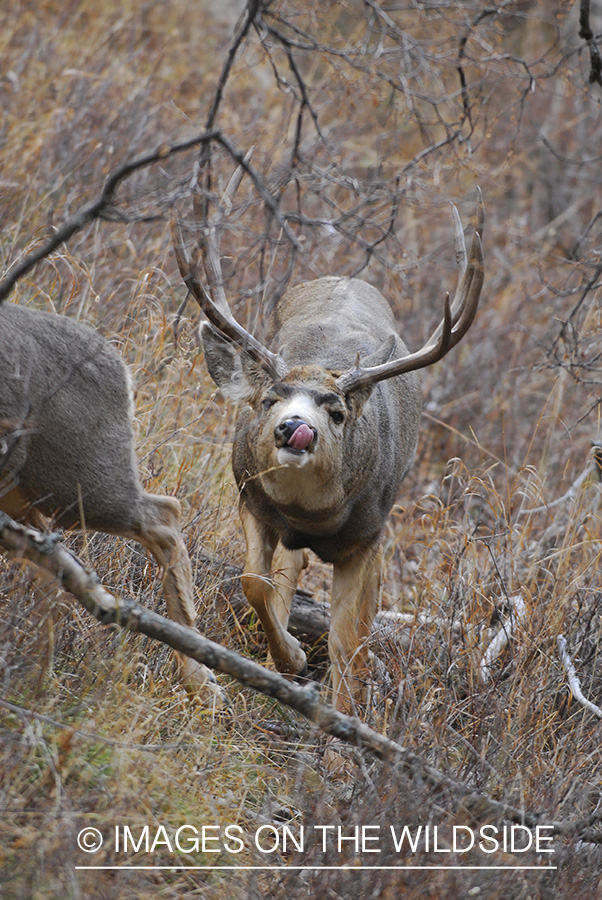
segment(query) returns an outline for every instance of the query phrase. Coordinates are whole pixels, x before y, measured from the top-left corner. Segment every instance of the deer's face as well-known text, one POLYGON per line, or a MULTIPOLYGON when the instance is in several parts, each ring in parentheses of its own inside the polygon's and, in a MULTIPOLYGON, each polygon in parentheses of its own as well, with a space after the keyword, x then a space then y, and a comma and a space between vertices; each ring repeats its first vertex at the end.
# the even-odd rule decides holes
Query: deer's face
POLYGON ((333 375, 317 367, 295 367, 281 380, 267 386, 252 400, 253 418, 247 430, 247 442, 254 442, 253 454, 257 462, 261 480, 266 491, 277 503, 318 504, 335 490, 345 464, 345 434, 357 413, 354 404, 350 405, 345 396, 337 387, 333 375))
POLYGON ((206 364, 214 380, 226 395, 248 405, 239 422, 236 443, 244 442, 246 478, 259 478, 266 494, 280 506, 299 506, 306 510, 324 509, 339 501, 344 493, 347 471, 362 466, 360 442, 349 439, 372 391, 372 387, 346 394, 337 383, 339 375, 319 365, 296 365, 279 378, 273 377, 237 348, 220 337, 211 326, 204 324, 202 334, 206 364))
POLYGON ((344 395, 337 389, 333 377, 316 367, 293 369, 286 378, 272 385, 262 393, 254 405, 260 425, 262 444, 269 448, 274 461, 281 465, 301 468, 340 444, 349 412, 344 395))

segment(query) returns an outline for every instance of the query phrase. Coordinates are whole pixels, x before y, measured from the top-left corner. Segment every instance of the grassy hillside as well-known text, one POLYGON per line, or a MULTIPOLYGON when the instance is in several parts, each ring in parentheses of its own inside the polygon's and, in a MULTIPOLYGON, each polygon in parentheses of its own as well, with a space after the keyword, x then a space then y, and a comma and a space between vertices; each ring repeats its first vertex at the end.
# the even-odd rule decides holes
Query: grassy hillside
MULTIPOLYGON (((488 7, 469 1, 435 4, 320 3, 274 0, 239 46, 212 124, 243 154, 253 145, 252 164, 300 242, 296 253, 248 177, 240 186, 223 241, 227 294, 241 321, 261 333, 262 314, 283 285, 324 274, 357 274, 385 292, 411 349, 428 339, 456 282, 449 200, 457 203, 465 226, 474 218, 478 185, 486 201, 486 283, 477 320, 459 349, 423 375, 424 415, 418 455, 386 527, 383 606, 416 615, 408 625, 381 634, 372 647, 383 663, 373 725, 460 781, 551 822, 586 823, 554 839, 554 852, 439 853, 395 847, 390 828, 438 826, 446 847, 455 826, 478 827, 491 821, 450 795, 358 753, 347 783, 328 778, 322 767, 323 737, 298 716, 224 678, 234 712, 220 717, 187 696, 174 680, 170 653, 148 640, 101 628, 48 578, 0 558, 0 898, 62 898, 392 897, 591 898, 602 892, 600 719, 571 697, 556 640, 563 634, 586 697, 602 705, 599 475, 590 447, 598 439, 600 386, 601 84, 590 80, 590 50, 579 34, 579 9, 545 0, 488 7), (207 827, 205 847, 176 850, 163 838, 183 826, 207 827), (337 839, 339 825, 345 838, 363 826, 379 826, 379 856, 337 839), (106 845, 95 855, 78 850, 77 835, 86 826, 100 829, 106 845), (175 869, 173 865, 289 866, 276 871, 175 869), (486 649, 501 628, 512 636, 504 650, 484 663, 486 649), (127 825, 139 847, 116 851, 114 839, 127 825), (268 853, 270 838, 289 829, 289 845, 268 853), (137 869, 83 870, 77 866, 124 864, 137 869)), ((207 124, 242 4, 238 2, 22 1, 1 8, 0 265, 5 273, 100 192, 107 174, 127 159, 198 136, 207 124)), ((218 395, 205 369, 197 337, 198 310, 186 298, 171 246, 169 220, 177 214, 194 236, 192 189, 198 182, 199 146, 136 172, 122 184, 108 216, 90 223, 19 281, 9 299, 90 323, 118 347, 135 377, 138 456, 146 489, 177 495, 183 504, 185 537, 195 569, 200 626, 209 637, 263 662, 265 642, 253 617, 232 612, 219 589, 219 564, 242 564, 244 549, 229 458, 236 410, 218 395)), ((65 538, 114 593, 163 611, 159 574, 151 558, 136 543, 89 533, 65 538)), ((319 602, 328 600, 331 572, 313 558, 303 583, 319 602)), ((222 191, 234 168, 226 150, 213 147, 211 190, 222 191)), ((324 653, 316 649, 312 678, 325 678, 324 653)), ((592 32, 602 30, 602 16, 592 3, 592 32)))

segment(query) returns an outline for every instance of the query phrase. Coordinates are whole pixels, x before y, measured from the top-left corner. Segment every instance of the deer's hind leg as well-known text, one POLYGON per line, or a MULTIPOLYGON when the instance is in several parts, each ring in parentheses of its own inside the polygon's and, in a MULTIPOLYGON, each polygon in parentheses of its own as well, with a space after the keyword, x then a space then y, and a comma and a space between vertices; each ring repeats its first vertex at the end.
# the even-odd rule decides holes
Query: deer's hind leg
MULTIPOLYGON (((193 595, 192 566, 180 532, 180 505, 177 499, 166 496, 143 494, 139 525, 132 535, 151 552, 163 570, 163 588, 169 617, 180 624, 196 629, 196 613, 193 595)), ((227 702, 211 670, 202 664, 176 652, 177 677, 190 692, 208 691, 220 706, 227 702)))

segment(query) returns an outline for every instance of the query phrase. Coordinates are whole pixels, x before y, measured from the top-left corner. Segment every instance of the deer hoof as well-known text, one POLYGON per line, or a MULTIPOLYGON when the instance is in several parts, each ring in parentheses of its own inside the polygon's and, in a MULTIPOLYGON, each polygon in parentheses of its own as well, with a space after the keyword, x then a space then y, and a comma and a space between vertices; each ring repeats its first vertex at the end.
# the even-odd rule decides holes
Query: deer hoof
POLYGON ((179 657, 178 662, 178 675, 179 679, 189 694, 193 695, 202 702, 205 702, 215 710, 230 708, 231 704, 227 695, 219 685, 214 673, 208 668, 202 664, 188 658, 179 657))

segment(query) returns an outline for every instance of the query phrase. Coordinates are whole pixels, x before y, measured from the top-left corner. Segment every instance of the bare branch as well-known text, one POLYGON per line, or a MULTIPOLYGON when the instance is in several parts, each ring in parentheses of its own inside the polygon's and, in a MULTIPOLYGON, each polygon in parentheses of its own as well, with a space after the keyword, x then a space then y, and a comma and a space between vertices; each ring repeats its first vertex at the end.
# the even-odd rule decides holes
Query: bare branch
POLYGON ((231 157, 251 178, 258 193, 294 247, 297 247, 297 241, 288 224, 282 217, 278 209, 278 204, 257 172, 252 168, 245 155, 240 153, 232 143, 220 131, 206 131, 188 140, 171 145, 163 144, 150 153, 137 157, 122 164, 109 174, 97 200, 83 207, 73 216, 47 241, 39 248, 25 256, 0 282, 0 302, 6 299, 19 279, 29 272, 38 262, 47 257, 88 224, 97 219, 107 218, 109 212, 113 206, 116 192, 121 183, 135 172, 187 151, 198 145, 205 145, 215 142, 222 146, 231 157))
POLYGON ((237 53, 246 38, 249 31, 260 12, 263 5, 263 0, 247 0, 245 16, 238 28, 219 77, 218 84, 206 122, 206 130, 213 129, 223 98, 225 88, 237 53))
POLYGON ((98 199, 83 207, 60 228, 56 231, 54 235, 40 247, 27 255, 17 264, 10 271, 0 282, 0 303, 9 295, 17 281, 33 268, 38 262, 47 257, 93 220, 105 218, 113 205, 116 191, 122 182, 135 172, 158 162, 164 162, 167 158, 186 151, 199 144, 218 139, 218 132, 203 132, 202 134, 183 142, 172 145, 163 144, 150 153, 135 158, 124 163, 108 175, 98 199))
POLYGON ((590 11, 590 4, 589 0, 581 0, 579 21, 580 25, 579 36, 587 42, 590 54, 590 65, 589 84, 596 83, 602 87, 602 57, 596 42, 594 33, 591 28, 589 19, 590 11))

